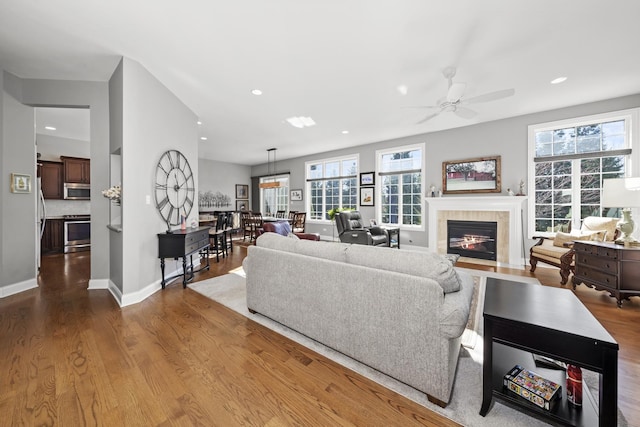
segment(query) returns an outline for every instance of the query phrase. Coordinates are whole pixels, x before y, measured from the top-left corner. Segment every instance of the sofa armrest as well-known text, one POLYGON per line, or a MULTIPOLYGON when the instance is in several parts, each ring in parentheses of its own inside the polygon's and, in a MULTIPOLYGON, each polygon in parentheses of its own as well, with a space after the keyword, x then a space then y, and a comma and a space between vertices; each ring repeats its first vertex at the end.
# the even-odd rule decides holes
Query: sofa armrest
POLYGON ((446 338, 457 338, 462 335, 467 324, 472 300, 474 287, 473 278, 468 273, 457 270, 461 285, 459 291, 445 294, 441 312, 440 324, 441 328, 441 335, 446 338))

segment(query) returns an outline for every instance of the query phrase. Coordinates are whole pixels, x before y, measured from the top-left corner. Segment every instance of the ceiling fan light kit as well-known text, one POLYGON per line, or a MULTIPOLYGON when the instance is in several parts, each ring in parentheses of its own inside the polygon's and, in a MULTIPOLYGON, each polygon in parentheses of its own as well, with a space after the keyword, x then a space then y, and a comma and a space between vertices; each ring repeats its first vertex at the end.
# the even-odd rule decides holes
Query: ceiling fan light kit
POLYGON ((473 118, 478 114, 473 110, 463 106, 476 103, 488 102, 512 96, 516 93, 514 89, 507 89, 483 94, 467 99, 464 98, 464 92, 466 88, 466 83, 454 83, 453 80, 457 71, 455 67, 446 67, 443 71, 443 75, 448 82, 448 90, 446 96, 437 101, 437 105, 431 106, 422 106, 418 107, 438 110, 428 115, 416 124, 424 123, 444 112, 451 112, 464 119, 469 119, 473 118))

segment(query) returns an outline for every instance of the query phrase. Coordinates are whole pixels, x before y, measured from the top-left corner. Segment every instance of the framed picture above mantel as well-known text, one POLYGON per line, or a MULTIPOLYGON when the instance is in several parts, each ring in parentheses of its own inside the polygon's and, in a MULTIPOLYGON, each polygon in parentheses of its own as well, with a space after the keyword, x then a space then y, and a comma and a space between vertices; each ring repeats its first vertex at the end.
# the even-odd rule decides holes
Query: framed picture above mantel
POLYGON ((494 193, 501 193, 501 156, 494 156, 492 157, 484 157, 442 162, 443 194, 494 193))

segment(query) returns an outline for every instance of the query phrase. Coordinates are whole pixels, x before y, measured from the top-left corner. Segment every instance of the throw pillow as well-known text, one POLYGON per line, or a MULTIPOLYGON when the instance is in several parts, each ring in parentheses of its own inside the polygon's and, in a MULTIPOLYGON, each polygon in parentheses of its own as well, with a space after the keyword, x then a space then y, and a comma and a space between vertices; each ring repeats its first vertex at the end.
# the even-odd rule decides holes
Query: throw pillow
POLYGON ((584 241, 603 241, 608 231, 602 230, 598 231, 584 232, 577 234, 557 232, 553 241, 553 245, 559 247, 565 247, 565 243, 570 243, 577 240, 584 241))
POLYGON ((452 265, 455 265, 461 256, 458 254, 443 254, 444 257, 450 261, 452 265))

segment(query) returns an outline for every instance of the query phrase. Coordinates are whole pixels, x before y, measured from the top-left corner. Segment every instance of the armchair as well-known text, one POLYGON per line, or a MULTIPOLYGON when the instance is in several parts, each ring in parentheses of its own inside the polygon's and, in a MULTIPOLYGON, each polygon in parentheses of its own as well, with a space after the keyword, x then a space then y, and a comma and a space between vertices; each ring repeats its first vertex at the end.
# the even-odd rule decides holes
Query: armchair
POLYGON ((335 219, 340 241, 344 243, 351 243, 377 246, 381 245, 388 246, 389 239, 386 231, 380 227, 370 227, 364 228, 361 216, 359 211, 342 211, 335 214, 335 219))
POLYGON ((599 217, 586 217, 583 221, 581 228, 578 232, 565 233, 558 231, 555 235, 550 237, 544 236, 533 237, 540 240, 530 249, 530 258, 531 272, 535 271, 538 262, 542 262, 559 268, 562 286, 566 284, 571 273, 575 273, 574 252, 572 242, 576 240, 595 240, 609 242, 613 242, 618 236, 617 224, 619 220, 618 218, 599 217))

